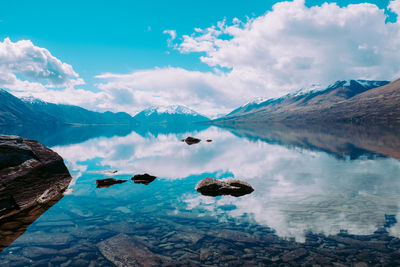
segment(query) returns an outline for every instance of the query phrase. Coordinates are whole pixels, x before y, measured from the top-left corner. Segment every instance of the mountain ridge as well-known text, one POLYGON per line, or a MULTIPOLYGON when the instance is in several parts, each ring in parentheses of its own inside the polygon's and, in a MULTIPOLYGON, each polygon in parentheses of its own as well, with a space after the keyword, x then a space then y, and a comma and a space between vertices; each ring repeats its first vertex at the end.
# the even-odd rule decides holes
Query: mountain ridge
POLYGON ((339 81, 324 90, 313 91, 295 95, 287 95, 283 97, 275 99, 270 99, 250 108, 245 106, 236 110, 225 116, 212 121, 212 123, 219 124, 235 124, 269 122, 304 123, 317 123, 339 121, 357 123, 363 123, 379 121, 378 123, 399 122, 396 116, 400 117, 400 113, 397 102, 393 99, 400 99, 400 84, 399 80, 390 83, 386 81, 379 81, 351 80, 349 81, 339 81), (383 91, 387 90, 386 94, 390 95, 392 99, 388 98, 383 99, 383 91))
POLYGON ((127 124, 131 125, 138 124, 128 113, 113 113, 108 111, 103 113, 88 110, 81 107, 71 105, 57 104, 46 102, 39 99, 29 98, 21 99, 16 97, 4 89, 0 89, 0 125, 46 125, 69 124, 94 124, 98 125, 102 124, 123 125, 127 124))
POLYGON ((146 124, 185 124, 192 123, 209 121, 210 119, 187 107, 180 105, 173 105, 169 106, 153 106, 143 110, 137 114, 133 118, 141 123, 146 124))

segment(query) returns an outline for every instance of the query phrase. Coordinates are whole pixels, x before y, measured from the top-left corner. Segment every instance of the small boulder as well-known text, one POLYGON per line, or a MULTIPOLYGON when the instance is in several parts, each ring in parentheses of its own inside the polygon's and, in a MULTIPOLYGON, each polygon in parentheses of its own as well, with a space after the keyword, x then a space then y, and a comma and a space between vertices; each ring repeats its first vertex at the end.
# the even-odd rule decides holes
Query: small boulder
POLYGON ((204 195, 209 196, 229 195, 237 197, 252 193, 254 190, 251 185, 246 182, 231 178, 218 180, 210 177, 207 177, 198 183, 195 188, 198 192, 204 195))
POLYGON ((189 145, 195 144, 200 142, 201 140, 197 138, 191 137, 190 136, 185 139, 182 139, 182 141, 187 143, 189 145))
POLYGON ((109 187, 116 184, 120 184, 125 182, 128 180, 120 180, 113 178, 105 178, 107 179, 102 179, 96 180, 97 188, 109 187))
POLYGON ((137 184, 143 184, 147 185, 152 182, 158 177, 150 175, 146 173, 144 174, 138 174, 131 178, 132 181, 137 184))

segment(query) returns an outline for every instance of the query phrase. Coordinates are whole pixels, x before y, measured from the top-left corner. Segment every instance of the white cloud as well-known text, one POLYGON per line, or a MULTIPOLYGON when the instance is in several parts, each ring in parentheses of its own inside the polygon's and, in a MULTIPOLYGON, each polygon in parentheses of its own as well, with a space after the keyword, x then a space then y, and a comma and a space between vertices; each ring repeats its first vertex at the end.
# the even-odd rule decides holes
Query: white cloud
MULTIPOLYGON (((30 41, 21 41, 14 43, 7 39, 0 45, 0 86, 8 86, 32 95, 59 102, 82 105, 87 108, 117 111, 125 111, 133 114, 151 105, 183 104, 211 117, 216 115, 225 113, 248 101, 258 97, 271 98, 316 85, 323 87, 338 80, 349 79, 365 79, 394 80, 400 76, 400 22, 386 23, 385 11, 372 4, 364 3, 340 7, 334 3, 325 3, 320 6, 306 7, 303 0, 281 2, 274 4, 273 9, 263 15, 243 22, 235 18, 231 24, 224 20, 206 29, 195 28, 193 34, 182 36, 180 44, 175 30, 168 29, 162 33, 169 34, 168 45, 177 49, 182 53, 198 53, 201 61, 214 69, 207 72, 193 71, 177 67, 171 67, 140 70, 125 74, 107 73, 96 76, 101 81, 96 86, 103 92, 95 93, 82 90, 73 91, 73 87, 83 82, 70 66, 53 57, 46 49, 34 46, 30 41), (62 92, 52 91, 47 95, 49 88, 56 85, 70 86, 71 90, 62 92), (27 80, 20 80, 16 73, 26 76, 27 80)), ((393 0, 388 6, 394 13, 400 13, 400 0, 393 0)))
MULTIPOLYGON (((297 0, 292 2, 281 2, 273 6, 273 10, 244 24, 237 23, 230 26, 222 22, 216 27, 211 27, 199 33, 195 33, 190 36, 184 36, 184 40, 179 48, 183 52, 205 52, 201 59, 207 65, 230 68, 262 77, 260 85, 264 87, 266 95, 275 96, 294 90, 307 87, 316 83, 326 85, 340 79, 360 78, 369 79, 396 79, 400 74, 399 64, 400 56, 397 52, 400 48, 399 37, 399 24, 385 23, 386 17, 383 10, 372 4, 362 3, 341 8, 334 3, 307 8, 302 0, 297 0), (229 35, 231 39, 225 40, 222 35, 229 35)), ((391 6, 394 11, 400 2, 391 2, 391 6)))
POLYGON ((138 112, 144 108, 153 105, 162 105, 179 104, 189 106, 199 112, 208 115, 214 115, 220 112, 228 112, 231 104, 240 104, 229 92, 233 89, 240 93, 246 93, 240 88, 241 83, 239 81, 231 80, 223 73, 217 74, 209 72, 190 71, 180 68, 170 68, 159 68, 147 70, 136 71, 129 74, 113 74, 109 73, 96 76, 96 78, 101 79, 103 83, 98 84, 99 88, 112 97, 112 101, 115 105, 114 109, 121 111, 126 111, 132 114, 138 112))
POLYGON ((173 41, 176 39, 177 35, 176 31, 174 30, 165 30, 164 29, 163 34, 167 34, 171 37, 169 38, 168 38, 167 42, 169 47, 173 47, 173 41))
POLYGON ((69 64, 63 62, 51 54, 47 49, 36 46, 29 40, 21 40, 13 43, 8 37, 2 42, 0 42, 0 88, 6 88, 17 97, 29 96, 33 96, 49 102, 79 105, 92 109, 105 109, 111 107, 108 100, 108 96, 102 92, 97 93, 81 89, 75 89, 76 86, 84 84, 84 82, 69 64))
POLYGON ((49 86, 69 86, 83 83, 83 79, 79 79, 79 75, 74 71, 71 65, 62 62, 51 54, 47 49, 38 47, 28 40, 23 40, 16 42, 12 42, 8 37, 2 42, 0 42, 0 72, 3 76, 7 75, 7 80, 1 79, 2 82, 6 81, 8 85, 18 84, 16 74, 23 76, 26 80, 30 80, 43 82, 49 86))
POLYGON ((397 14, 398 16, 400 13, 400 0, 392 0, 391 2, 390 0, 389 6, 390 10, 397 14))
MULTIPOLYGON (((118 170, 118 174, 126 178, 134 174, 147 172, 171 183, 175 183, 174 188, 179 188, 194 174, 198 180, 210 173, 216 173, 216 177, 228 173, 235 177, 249 182, 255 190, 252 194, 237 198, 227 196, 219 198, 204 197, 194 190, 195 183, 181 195, 174 191, 177 201, 173 201, 173 206, 180 212, 191 210, 202 213, 206 209, 208 215, 224 220, 228 218, 252 218, 256 223, 272 227, 280 237, 294 237, 299 241, 304 241, 307 230, 328 235, 339 233, 341 229, 348 230, 350 234, 366 235, 371 234, 385 223, 385 214, 398 214, 400 205, 399 191, 400 185, 399 175, 400 171, 400 162, 390 158, 350 160, 340 160, 323 152, 309 151, 268 144, 260 141, 252 142, 238 137, 229 132, 211 126, 206 131, 178 134, 141 136, 133 132, 125 137, 95 138, 79 144, 51 147, 66 160, 74 173, 97 168, 118 170), (188 135, 195 136, 203 140, 211 138, 213 143, 202 142, 194 146, 189 146, 181 142, 181 138, 188 135), (236 208, 227 211, 224 207, 228 205, 236 208)), ((86 187, 82 182, 74 194, 89 195, 92 191, 94 182, 86 187)), ((132 193, 122 187, 118 193, 121 198, 132 193)), ((398 225, 393 231, 399 237, 400 229, 398 225)), ((166 194, 166 199, 171 200, 171 195, 166 194)))
MULTIPOLYGON (((182 53, 200 53, 200 60, 216 70, 209 72, 190 71, 178 68, 169 68, 139 71, 123 75, 114 74, 98 75, 104 82, 99 87, 107 90, 118 99, 117 95, 127 96, 137 108, 149 104, 185 104, 207 115, 213 115, 230 110, 256 97, 276 97, 318 84, 322 87, 341 79, 367 79, 392 80, 400 77, 400 23, 385 23, 386 16, 383 10, 372 4, 363 3, 340 7, 334 3, 326 3, 320 6, 306 7, 303 0, 276 3, 272 10, 259 17, 242 22, 235 18, 230 26, 224 21, 219 22, 214 26, 204 29, 195 28, 193 35, 184 35, 182 43, 173 45, 182 53), (228 68, 223 72, 220 68, 228 68)), ((400 0, 390 2, 389 7, 395 12, 399 12, 400 0)), ((163 32, 170 35, 169 45, 172 46, 172 40, 176 40, 176 31, 167 30, 163 32)))

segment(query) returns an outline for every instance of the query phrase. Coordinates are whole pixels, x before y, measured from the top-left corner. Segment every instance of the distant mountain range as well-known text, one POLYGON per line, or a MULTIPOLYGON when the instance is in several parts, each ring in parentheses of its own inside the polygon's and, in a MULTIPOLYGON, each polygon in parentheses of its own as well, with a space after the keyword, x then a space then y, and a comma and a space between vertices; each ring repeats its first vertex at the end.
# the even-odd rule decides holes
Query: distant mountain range
POLYGON ((195 111, 183 106, 154 107, 144 110, 133 117, 128 114, 123 112, 115 113, 107 111, 103 113, 91 111, 78 106, 50 103, 34 98, 18 98, 4 90, 0 89, 0 126, 33 125, 44 125, 73 124, 77 125, 81 124, 86 125, 129 125, 146 124, 158 125, 173 124, 178 125, 210 120, 206 117, 201 115, 195 111))
POLYGON ((202 122, 209 121, 210 119, 200 114, 193 110, 183 106, 179 105, 173 105, 175 106, 161 107, 153 107, 143 110, 133 117, 136 120, 143 124, 184 124, 198 122, 202 122))
POLYGON ((211 122, 217 124, 236 125, 250 123, 270 123, 281 122, 292 124, 346 122, 361 124, 375 123, 388 125, 400 123, 400 79, 391 83, 386 81, 377 81, 351 80, 349 81, 339 81, 324 90, 307 92, 305 93, 291 94, 275 99, 271 99, 264 101, 259 101, 248 103, 236 109, 227 115, 211 122))
POLYGON ((0 89, 0 125, 7 125, 46 124, 100 124, 127 125, 138 123, 129 114, 121 112, 119 113, 106 112, 102 113, 91 111, 85 109, 77 106, 57 104, 50 103, 31 98, 19 99, 6 91, 0 89))

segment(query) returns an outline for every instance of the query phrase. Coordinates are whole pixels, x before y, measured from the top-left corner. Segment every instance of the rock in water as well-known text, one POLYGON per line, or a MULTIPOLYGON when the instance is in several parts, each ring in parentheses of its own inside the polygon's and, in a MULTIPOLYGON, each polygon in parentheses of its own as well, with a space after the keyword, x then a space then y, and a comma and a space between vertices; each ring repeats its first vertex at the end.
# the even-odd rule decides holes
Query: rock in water
POLYGON ((188 138, 182 140, 182 141, 187 143, 189 145, 195 144, 200 142, 202 140, 192 137, 188 136, 190 137, 186 137, 188 138))
POLYGON ((104 178, 106 179, 102 179, 96 180, 97 188, 109 187, 116 184, 120 184, 125 182, 128 180, 120 180, 113 178, 104 178))
POLYGON ((67 188, 72 178, 62 159, 58 154, 36 141, 22 138, 17 136, 0 135, 0 220, 24 210, 37 206, 38 204, 43 205, 53 199, 60 198, 60 194, 67 188))
POLYGON ((252 193, 254 190, 251 185, 246 182, 231 178, 218 180, 210 177, 207 177, 202 180, 196 185, 195 189, 200 193, 204 195, 209 196, 229 195, 237 197, 252 193))
POLYGON ((10 136, 0 135, 0 252, 26 231, 27 227, 43 214, 50 207, 63 197, 63 192, 68 186, 72 178, 59 155, 36 141, 25 139, 15 136, 10 136))
POLYGON ((160 257, 150 251, 142 242, 137 239, 133 237, 128 236, 124 234, 120 234, 99 243, 97 245, 102 255, 117 266, 121 267, 136 266, 141 266, 145 267, 150 266, 160 266, 161 262, 160 257))
POLYGON ((143 184, 147 185, 152 182, 158 177, 150 175, 146 173, 144 174, 138 174, 131 178, 131 180, 135 182, 137 184, 143 184))

